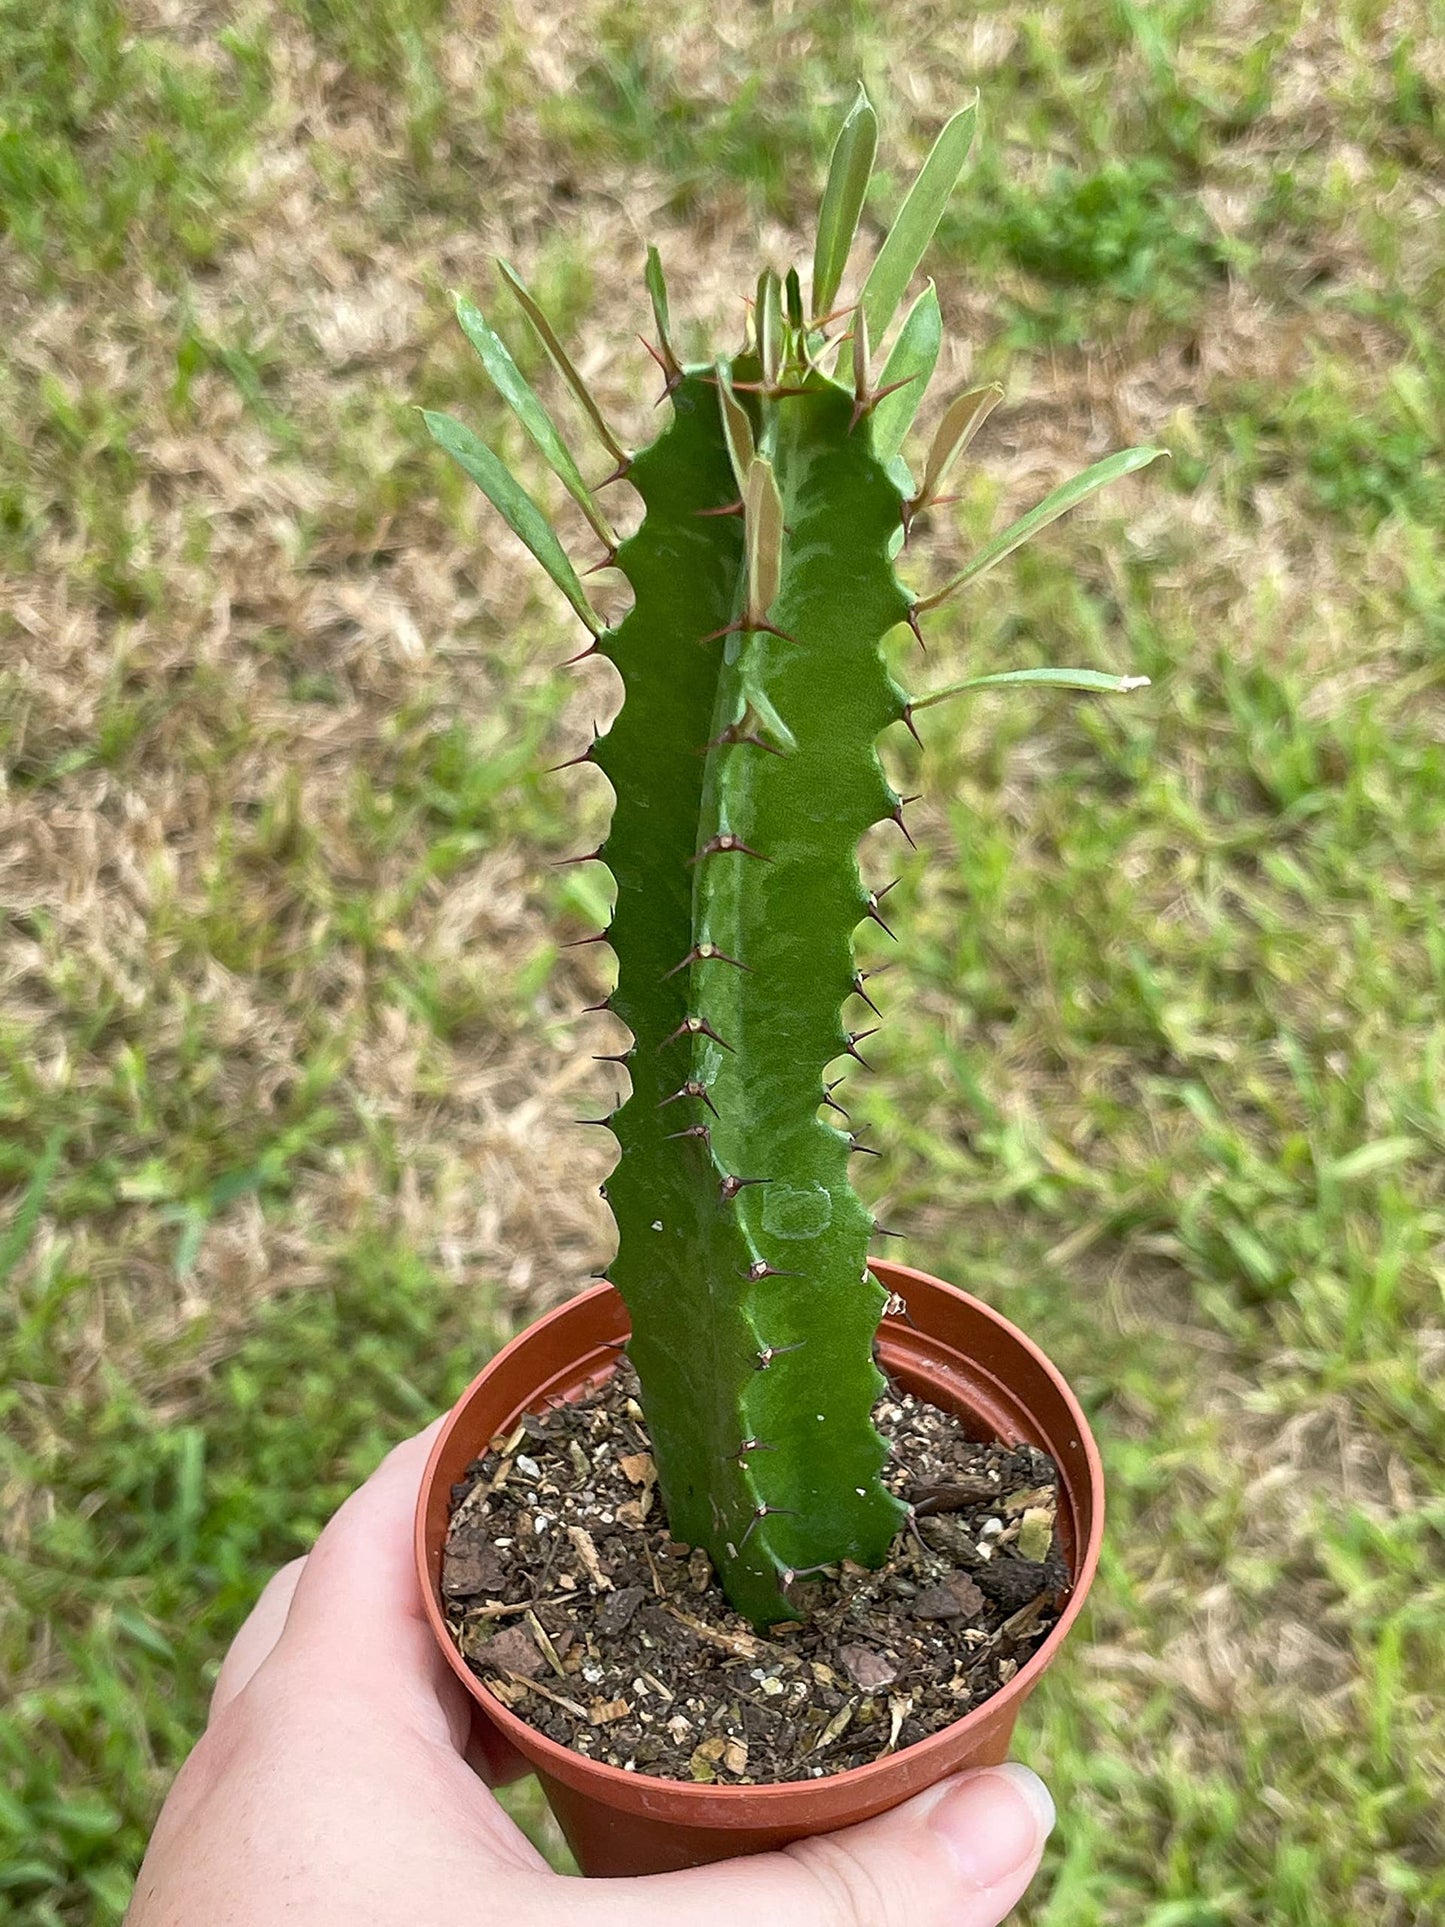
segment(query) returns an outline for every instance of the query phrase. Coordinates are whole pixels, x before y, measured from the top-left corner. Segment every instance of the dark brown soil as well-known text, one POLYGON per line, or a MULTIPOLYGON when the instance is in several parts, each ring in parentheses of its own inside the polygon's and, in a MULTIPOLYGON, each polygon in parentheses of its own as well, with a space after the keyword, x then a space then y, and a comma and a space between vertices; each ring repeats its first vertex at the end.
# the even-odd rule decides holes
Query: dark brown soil
POLYGON ((727 1606, 705 1552, 672 1542, 662 1515, 632 1369, 624 1362, 600 1395, 523 1420, 455 1485, 442 1582, 452 1631, 474 1671, 524 1720, 559 1742, 600 1761, 661 1777, 745 1785, 822 1776, 870 1762, 954 1722, 1010 1679, 1057 1620, 1069 1583, 1055 1528, 1057 1470, 1044 1452, 969 1440, 953 1417, 907 1394, 885 1397, 875 1415, 893 1453, 885 1479, 916 1511, 878 1573, 850 1565, 794 1585, 790 1597, 807 1615, 759 1635, 727 1606))

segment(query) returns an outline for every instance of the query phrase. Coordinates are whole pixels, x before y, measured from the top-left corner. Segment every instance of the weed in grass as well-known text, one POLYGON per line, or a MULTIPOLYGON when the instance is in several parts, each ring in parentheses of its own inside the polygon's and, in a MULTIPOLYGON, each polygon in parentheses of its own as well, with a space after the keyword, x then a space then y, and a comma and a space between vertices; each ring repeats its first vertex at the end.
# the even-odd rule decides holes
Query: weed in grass
POLYGON ((1080 290, 1123 304, 1147 303, 1165 322, 1177 324, 1197 314, 1202 294, 1226 271, 1227 251, 1196 196, 1180 189, 1166 164, 1147 159, 1132 162, 1110 161, 1092 172, 1058 169, 1042 184, 1010 180, 995 166, 986 170, 940 236, 941 245, 957 261, 994 258, 1015 264, 1056 292, 1036 311, 1039 323, 1056 336, 1078 325, 1080 290))
POLYGON ((1435 369, 1423 370, 1406 362, 1385 373, 1383 382, 1364 387, 1356 370, 1335 366, 1320 368, 1309 380, 1284 393, 1256 383, 1223 403, 1212 430, 1226 451, 1228 486, 1243 493, 1293 475, 1301 478, 1317 508, 1369 533, 1387 516, 1438 528, 1445 510, 1445 478, 1440 455, 1441 400, 1435 369))

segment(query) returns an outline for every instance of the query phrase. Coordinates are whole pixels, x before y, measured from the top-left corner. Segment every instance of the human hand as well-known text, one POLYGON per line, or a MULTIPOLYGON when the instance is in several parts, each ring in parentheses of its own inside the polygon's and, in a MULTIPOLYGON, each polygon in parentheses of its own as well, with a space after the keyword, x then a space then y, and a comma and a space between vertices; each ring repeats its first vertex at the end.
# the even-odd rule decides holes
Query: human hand
POLYGON ((411 1553, 411 1519, 434 1428, 396 1448, 323 1531, 311 1553, 274 1576, 224 1659, 207 1729, 170 1790, 139 1876, 126 1927, 465 1927, 482 1919, 529 1927, 730 1927, 743 1920, 779 1920, 807 1927, 997 1927, 1033 1877, 1054 1813, 1046 1789, 1028 1769, 1009 1764, 948 1781, 874 1821, 774 1853, 646 1879, 583 1882, 554 1875, 478 1776, 496 1783, 524 1771, 518 1758, 480 1718, 444 1662, 423 1615, 411 1553))

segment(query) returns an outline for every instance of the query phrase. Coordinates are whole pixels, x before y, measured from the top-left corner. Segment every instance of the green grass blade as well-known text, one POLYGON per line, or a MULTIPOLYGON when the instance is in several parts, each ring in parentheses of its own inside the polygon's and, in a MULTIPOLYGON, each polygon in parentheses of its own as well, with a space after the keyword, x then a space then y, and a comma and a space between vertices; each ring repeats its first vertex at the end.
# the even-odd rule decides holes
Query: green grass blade
POLYGON ((603 625, 589 601, 576 572, 541 509, 514 478, 491 449, 469 429, 449 415, 426 410, 421 411, 432 438, 454 458, 503 517, 512 530, 538 560, 593 634, 600 634, 603 625))
POLYGON ((814 317, 820 319, 829 313, 846 269, 871 175, 877 145, 878 127, 876 115, 861 84, 855 101, 843 123, 834 146, 819 216, 812 273, 812 304, 814 317))
POLYGON ((1042 502, 982 548, 958 574, 938 590, 922 598, 913 606, 920 613, 935 607, 961 587, 983 575, 1046 526, 1110 483, 1151 463, 1167 452, 1156 447, 1142 447, 1119 452, 1098 462, 1049 494, 1042 502))
POLYGON ((1086 669, 1038 667, 988 674, 967 679, 911 700, 910 709, 915 712, 960 694, 988 688, 1024 685, 1057 688, 1105 694, 1124 694, 1149 686, 1150 678, 1142 676, 1122 676, 1086 669))
POLYGON ((977 109, 977 98, 946 123, 903 204, 865 282, 861 298, 871 340, 880 342, 929 244, 959 176, 972 143, 977 109))
POLYGON ((898 454, 911 427, 937 363, 942 341, 942 316, 935 285, 931 280, 908 312, 880 376, 880 389, 887 389, 899 381, 906 384, 883 396, 871 413, 873 445, 879 460, 886 465, 898 454))
POLYGON ((0 1237, 0 1285, 6 1284, 28 1250, 45 1199, 60 1159, 65 1135, 64 1131, 57 1129, 51 1133, 31 1176, 12 1222, 0 1237))
POLYGON ((508 261, 499 258, 497 265, 555 366, 594 428, 607 451, 619 465, 624 465, 631 459, 606 422, 593 396, 545 315, 508 261))
POLYGON ((493 383, 547 463, 577 503, 608 550, 616 547, 616 536, 601 511, 548 412, 515 363, 506 346, 471 300, 464 295, 456 297, 456 316, 493 383))

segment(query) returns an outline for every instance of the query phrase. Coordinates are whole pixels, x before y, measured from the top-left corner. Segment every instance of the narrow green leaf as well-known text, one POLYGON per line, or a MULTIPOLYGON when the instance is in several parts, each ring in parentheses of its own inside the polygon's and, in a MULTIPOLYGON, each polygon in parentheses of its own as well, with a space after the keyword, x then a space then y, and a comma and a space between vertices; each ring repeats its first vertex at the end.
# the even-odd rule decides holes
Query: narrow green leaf
POLYGON ((949 406, 939 424, 930 447, 914 506, 920 510, 936 500, 951 465, 967 448, 989 415, 1003 397, 1003 389, 995 383, 959 395, 949 406))
POLYGON ((796 267, 790 267, 784 281, 785 310, 790 331, 801 342, 808 332, 803 304, 800 279, 796 267))
POLYGON ((843 123, 834 146, 819 216, 812 275, 812 303, 815 320, 820 320, 829 313, 845 273, 872 171, 879 129, 876 115, 861 84, 853 105, 843 123))
POLYGON ((626 465, 630 458, 605 421, 595 400, 543 312, 509 263, 499 257, 497 265, 558 371, 592 424, 607 451, 619 465, 626 465))
POLYGON ((748 577, 748 616, 758 621, 764 618, 777 597, 781 581, 783 537, 783 514, 782 501, 771 463, 755 456, 748 470, 744 499, 748 577))
POLYGON ((547 463, 578 504, 607 549, 616 547, 616 536, 596 502, 548 412, 517 367, 506 346, 475 305, 464 294, 456 299, 458 322, 481 359, 489 377, 547 463))
POLYGON ((755 310, 755 332, 762 377, 765 384, 772 385, 779 380, 783 354, 783 314, 781 282, 775 270, 767 267, 759 277, 755 310))
POLYGON ((681 368, 671 343, 669 306, 665 279, 658 251, 655 245, 650 244, 647 252, 646 281, 659 338, 659 345, 669 382, 681 374, 681 368))
POLYGON ((715 366, 725 442, 740 497, 745 494, 749 472, 755 456, 755 446, 750 418, 732 389, 730 374, 725 363, 720 362, 715 366))
POLYGON ((871 339, 881 340, 930 242, 960 174, 973 139, 977 107, 976 99, 953 116, 941 131, 876 258, 863 287, 861 303, 868 320, 871 339))
MULTIPOLYGON (((885 390, 900 382, 907 384, 883 396, 872 412, 873 446, 879 460, 887 466, 899 452, 936 366, 942 343, 941 311, 934 283, 930 281, 908 312, 880 376, 880 388, 885 390)), ((908 492, 912 493, 911 477, 908 492)))
MULTIPOLYGON (((886 463, 886 470, 904 500, 911 498, 915 491, 914 477, 907 463, 901 455, 895 453, 886 463)), ((890 552, 890 556, 896 556, 905 539, 906 532, 901 519, 890 552)))
POLYGON ((861 307, 855 311, 851 333, 852 343, 853 393, 860 402, 865 402, 870 392, 869 383, 870 341, 866 314, 861 307))
POLYGON ((504 466, 497 456, 469 429, 449 415, 423 410, 423 418, 434 440, 456 460, 502 516, 517 537, 528 547, 594 635, 600 634, 603 626, 587 597, 571 563, 541 509, 504 466))
POLYGON ((1150 446, 1118 452, 1087 469, 1049 494, 1043 501, 986 545, 951 581, 913 605, 919 613, 935 607, 958 589, 987 572, 1038 532, 1100 489, 1159 458, 1167 452, 1150 446))
POLYGON ((916 711, 966 692, 993 687, 1024 685, 1040 686, 1109 694, 1124 694, 1149 685, 1150 678, 1141 676, 1121 676, 1085 669, 1069 669, 1040 667, 988 674, 964 680, 910 701, 910 710, 916 711))

